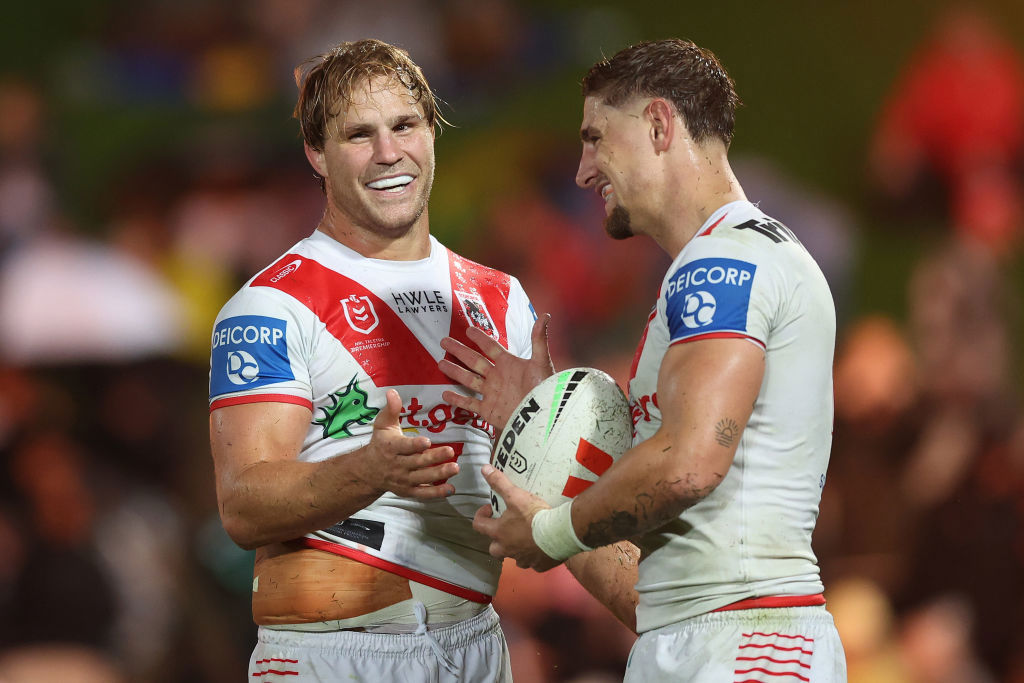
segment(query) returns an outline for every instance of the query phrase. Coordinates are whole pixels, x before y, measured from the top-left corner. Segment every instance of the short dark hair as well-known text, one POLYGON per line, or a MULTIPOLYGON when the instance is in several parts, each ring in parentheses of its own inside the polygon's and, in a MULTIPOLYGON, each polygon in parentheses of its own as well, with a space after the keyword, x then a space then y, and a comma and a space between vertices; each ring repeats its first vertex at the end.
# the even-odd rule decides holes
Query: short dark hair
POLYGON ((699 143, 713 137, 719 138, 728 146, 732 140, 735 123, 735 112, 740 103, 733 80, 714 54, 690 41, 676 38, 638 43, 622 50, 609 59, 605 59, 592 66, 582 81, 583 96, 596 96, 611 106, 618 106, 637 96, 662 97, 672 102, 684 121, 691 137, 699 143))

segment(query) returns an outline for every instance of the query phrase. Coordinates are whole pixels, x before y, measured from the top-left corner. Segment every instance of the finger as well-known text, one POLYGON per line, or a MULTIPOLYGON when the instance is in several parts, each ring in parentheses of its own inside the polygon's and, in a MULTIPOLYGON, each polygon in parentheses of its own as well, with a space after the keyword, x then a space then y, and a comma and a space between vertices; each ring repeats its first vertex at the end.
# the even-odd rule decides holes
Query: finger
POLYGON ((483 386, 483 378, 479 375, 466 369, 465 367, 458 365, 446 359, 442 359, 438 364, 438 368, 446 375, 455 382, 472 390, 477 393, 481 393, 483 386))
POLYGON ((458 408, 464 409, 479 415, 483 407, 482 401, 474 397, 466 396, 450 390, 446 390, 442 392, 442 397, 444 401, 458 408))
POLYGON ((416 487, 436 486, 455 476, 459 473, 459 465, 455 462, 448 461, 434 466, 421 468, 411 471, 408 475, 408 481, 411 486, 416 487))
POLYGON ((380 443, 386 445, 387 452, 402 456, 411 456, 426 452, 431 449, 431 440, 427 437, 418 435, 410 436, 394 434, 389 435, 376 438, 381 439, 380 443))
POLYGON ((385 394, 385 405, 379 412, 374 421, 374 429, 385 429, 399 426, 399 420, 402 409, 402 400, 396 389, 388 389, 385 394))
POLYGON ((450 337, 446 337, 441 340, 441 347, 456 358, 472 371, 479 375, 486 376, 491 368, 493 364, 481 354, 460 342, 450 337))
POLYGON ((409 488, 400 494, 404 497, 420 500, 430 500, 448 497, 456 492, 454 486, 448 483, 441 483, 443 484, 415 486, 409 488))
POLYGON ((544 359, 546 366, 551 366, 550 354, 548 338, 549 328, 551 317, 550 313, 545 313, 536 320, 532 329, 531 335, 532 353, 531 357, 533 360, 544 359))
POLYGON ((494 538, 494 533, 496 522, 492 516, 493 512, 489 503, 478 508, 474 516, 472 526, 476 531, 489 537, 494 538))
POLYGON ((428 443, 428 448, 418 450, 411 453, 401 455, 405 456, 400 462, 410 471, 433 466, 447 462, 454 462, 456 458, 453 447, 447 446, 439 446, 430 448, 428 443))
POLYGON ((484 355, 492 361, 496 361, 497 359, 510 352, 492 337, 478 328, 474 327, 470 327, 467 331, 467 338, 476 345, 484 355))
POLYGON ((492 489, 497 493, 507 502, 509 499, 509 495, 516 491, 521 490, 509 481, 505 474, 489 464, 485 464, 482 468, 481 471, 485 479, 492 489))

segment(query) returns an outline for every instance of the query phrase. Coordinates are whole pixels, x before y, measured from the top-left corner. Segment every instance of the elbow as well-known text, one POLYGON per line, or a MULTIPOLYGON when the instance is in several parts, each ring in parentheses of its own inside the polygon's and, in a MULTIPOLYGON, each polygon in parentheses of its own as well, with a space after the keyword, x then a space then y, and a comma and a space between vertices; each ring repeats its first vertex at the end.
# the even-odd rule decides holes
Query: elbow
POLYGON ((725 478, 726 472, 704 471, 682 471, 674 473, 670 480, 672 493, 671 497, 675 500, 681 511, 698 503, 710 495, 725 478))
POLYGON ((266 545, 267 541, 261 538, 257 527, 239 515, 233 515, 222 512, 221 517, 222 526, 229 537, 236 545, 245 550, 253 550, 263 545, 266 545))

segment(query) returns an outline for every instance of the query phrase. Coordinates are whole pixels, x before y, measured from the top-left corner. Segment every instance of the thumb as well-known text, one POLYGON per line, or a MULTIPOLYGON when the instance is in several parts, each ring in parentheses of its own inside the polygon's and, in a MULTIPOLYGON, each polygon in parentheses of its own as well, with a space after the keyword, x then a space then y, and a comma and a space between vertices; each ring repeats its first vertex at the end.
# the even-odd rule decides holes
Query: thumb
POLYGON ((384 406, 378 413, 374 421, 374 429, 384 429, 399 426, 399 420, 402 409, 402 400, 397 390, 391 389, 387 389, 385 396, 386 401, 384 406))
POLYGON ((489 485, 493 491, 497 493, 507 502, 509 494, 518 489, 508 478, 503 472, 488 464, 483 466, 481 471, 485 480, 489 485))
POLYGON ((536 320, 532 329, 531 335, 532 351, 531 359, 535 361, 538 360, 544 360, 547 365, 551 366, 550 353, 548 346, 548 330, 551 317, 550 313, 545 313, 536 320))

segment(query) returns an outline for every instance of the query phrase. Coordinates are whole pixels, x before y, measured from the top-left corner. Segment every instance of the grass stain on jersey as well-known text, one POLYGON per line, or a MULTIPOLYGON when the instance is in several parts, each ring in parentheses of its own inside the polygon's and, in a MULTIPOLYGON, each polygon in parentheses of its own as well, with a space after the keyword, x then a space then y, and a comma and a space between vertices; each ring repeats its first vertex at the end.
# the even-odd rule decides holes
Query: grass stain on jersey
POLYGON ((312 422, 323 427, 323 437, 339 439, 352 436, 351 426, 368 424, 374 420, 380 409, 367 405, 368 394, 361 389, 355 375, 343 390, 332 393, 329 397, 332 403, 331 407, 320 407, 319 410, 323 412, 324 416, 312 422))

